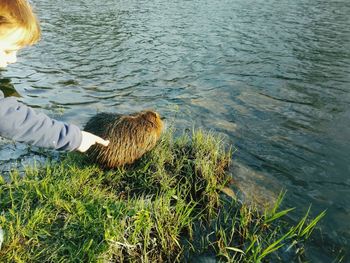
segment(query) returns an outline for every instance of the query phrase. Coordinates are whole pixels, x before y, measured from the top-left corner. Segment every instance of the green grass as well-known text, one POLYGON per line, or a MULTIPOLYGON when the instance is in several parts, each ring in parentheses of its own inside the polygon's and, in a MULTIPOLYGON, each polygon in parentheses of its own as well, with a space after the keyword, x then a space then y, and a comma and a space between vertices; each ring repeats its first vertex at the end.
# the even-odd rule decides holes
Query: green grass
POLYGON ((223 195, 221 191, 231 178, 228 170, 232 157, 232 149, 226 149, 221 139, 214 134, 197 131, 175 138, 172 132, 167 131, 156 148, 146 155, 134 165, 116 170, 104 171, 78 154, 69 154, 59 163, 50 163, 43 167, 27 168, 24 176, 13 170, 9 181, 0 176, 0 225, 5 234, 0 253, 0 262, 170 262, 185 261, 194 262, 195 256, 207 252, 223 262, 269 262, 287 253, 295 257, 303 253, 302 244, 309 237, 319 220, 324 216, 324 212, 311 221, 308 217, 308 213, 295 225, 291 225, 285 217, 292 209, 279 210, 284 195, 282 193, 274 206, 264 211, 223 195))

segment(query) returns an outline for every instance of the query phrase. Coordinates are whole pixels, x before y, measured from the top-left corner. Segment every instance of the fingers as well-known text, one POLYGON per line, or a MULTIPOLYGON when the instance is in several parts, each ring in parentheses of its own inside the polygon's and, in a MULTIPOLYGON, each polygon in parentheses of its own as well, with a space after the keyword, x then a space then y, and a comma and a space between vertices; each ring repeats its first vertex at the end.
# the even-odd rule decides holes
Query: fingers
POLYGON ((95 136, 99 139, 95 140, 97 141, 95 142, 104 146, 108 146, 110 142, 109 140, 105 140, 97 136, 95 136))
POLYGON ((98 136, 91 134, 93 137, 93 139, 91 143, 93 144, 97 143, 103 146, 108 146, 109 142, 109 140, 105 140, 98 136))
POLYGON ((77 149, 78 151, 83 152, 87 151, 91 146, 97 143, 103 146, 108 146, 109 142, 109 140, 105 140, 101 138, 100 137, 88 132, 82 131, 82 140, 81 144, 77 149))

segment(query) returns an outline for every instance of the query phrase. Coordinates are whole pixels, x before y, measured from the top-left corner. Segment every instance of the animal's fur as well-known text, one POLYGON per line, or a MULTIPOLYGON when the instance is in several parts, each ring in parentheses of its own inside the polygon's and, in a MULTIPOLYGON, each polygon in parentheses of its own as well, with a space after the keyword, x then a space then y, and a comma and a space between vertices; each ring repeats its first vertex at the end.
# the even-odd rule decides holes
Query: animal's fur
POLYGON ((91 118, 86 125, 84 129, 85 130, 110 141, 109 145, 106 147, 99 145, 95 145, 90 148, 87 153, 92 160, 107 168, 113 168, 133 163, 134 161, 138 159, 145 153, 153 148, 160 137, 163 127, 163 123, 158 113, 151 111, 144 111, 128 115, 122 115, 111 113, 100 113, 91 118))

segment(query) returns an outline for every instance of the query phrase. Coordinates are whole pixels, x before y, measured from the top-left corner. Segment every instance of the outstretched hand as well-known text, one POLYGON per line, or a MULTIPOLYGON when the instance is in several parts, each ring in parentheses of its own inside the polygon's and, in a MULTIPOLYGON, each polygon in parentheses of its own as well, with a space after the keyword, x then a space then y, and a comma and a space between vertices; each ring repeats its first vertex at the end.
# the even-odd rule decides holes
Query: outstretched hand
POLYGON ((86 152, 90 147, 96 143, 100 144, 104 146, 108 146, 109 142, 109 140, 105 140, 91 133, 84 131, 82 131, 82 139, 81 144, 77 149, 77 151, 84 152, 86 152))

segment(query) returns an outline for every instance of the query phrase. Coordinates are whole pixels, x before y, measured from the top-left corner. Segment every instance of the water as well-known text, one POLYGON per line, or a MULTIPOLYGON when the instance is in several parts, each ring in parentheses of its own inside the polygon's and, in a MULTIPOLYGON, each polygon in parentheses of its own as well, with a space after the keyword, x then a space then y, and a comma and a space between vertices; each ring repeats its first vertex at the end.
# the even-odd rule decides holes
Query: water
MULTIPOLYGON (((33 0, 43 28, 43 37, 40 43, 21 52, 19 62, 1 73, 1 85, 20 95, 22 101, 56 118, 83 126, 90 116, 99 111, 128 113, 152 107, 170 120, 175 118, 175 124, 180 130, 194 126, 213 130, 226 136, 227 143, 236 145, 238 151, 234 157, 236 167, 234 175, 242 193, 259 201, 272 201, 282 188, 288 190, 285 205, 298 208, 295 218, 304 214, 311 203, 313 216, 327 208, 327 215, 320 225, 323 230, 315 232, 306 252, 313 262, 330 262, 341 252, 349 254, 350 240, 350 160, 350 84, 350 2, 346 0, 333 1, 319 0, 271 1, 245 0, 229 1, 225 0, 129 1, 106 0, 74 1, 33 0)), ((0 159, 7 170, 13 160, 23 161, 33 159, 26 146, 15 145, 0 140, 0 159)))

